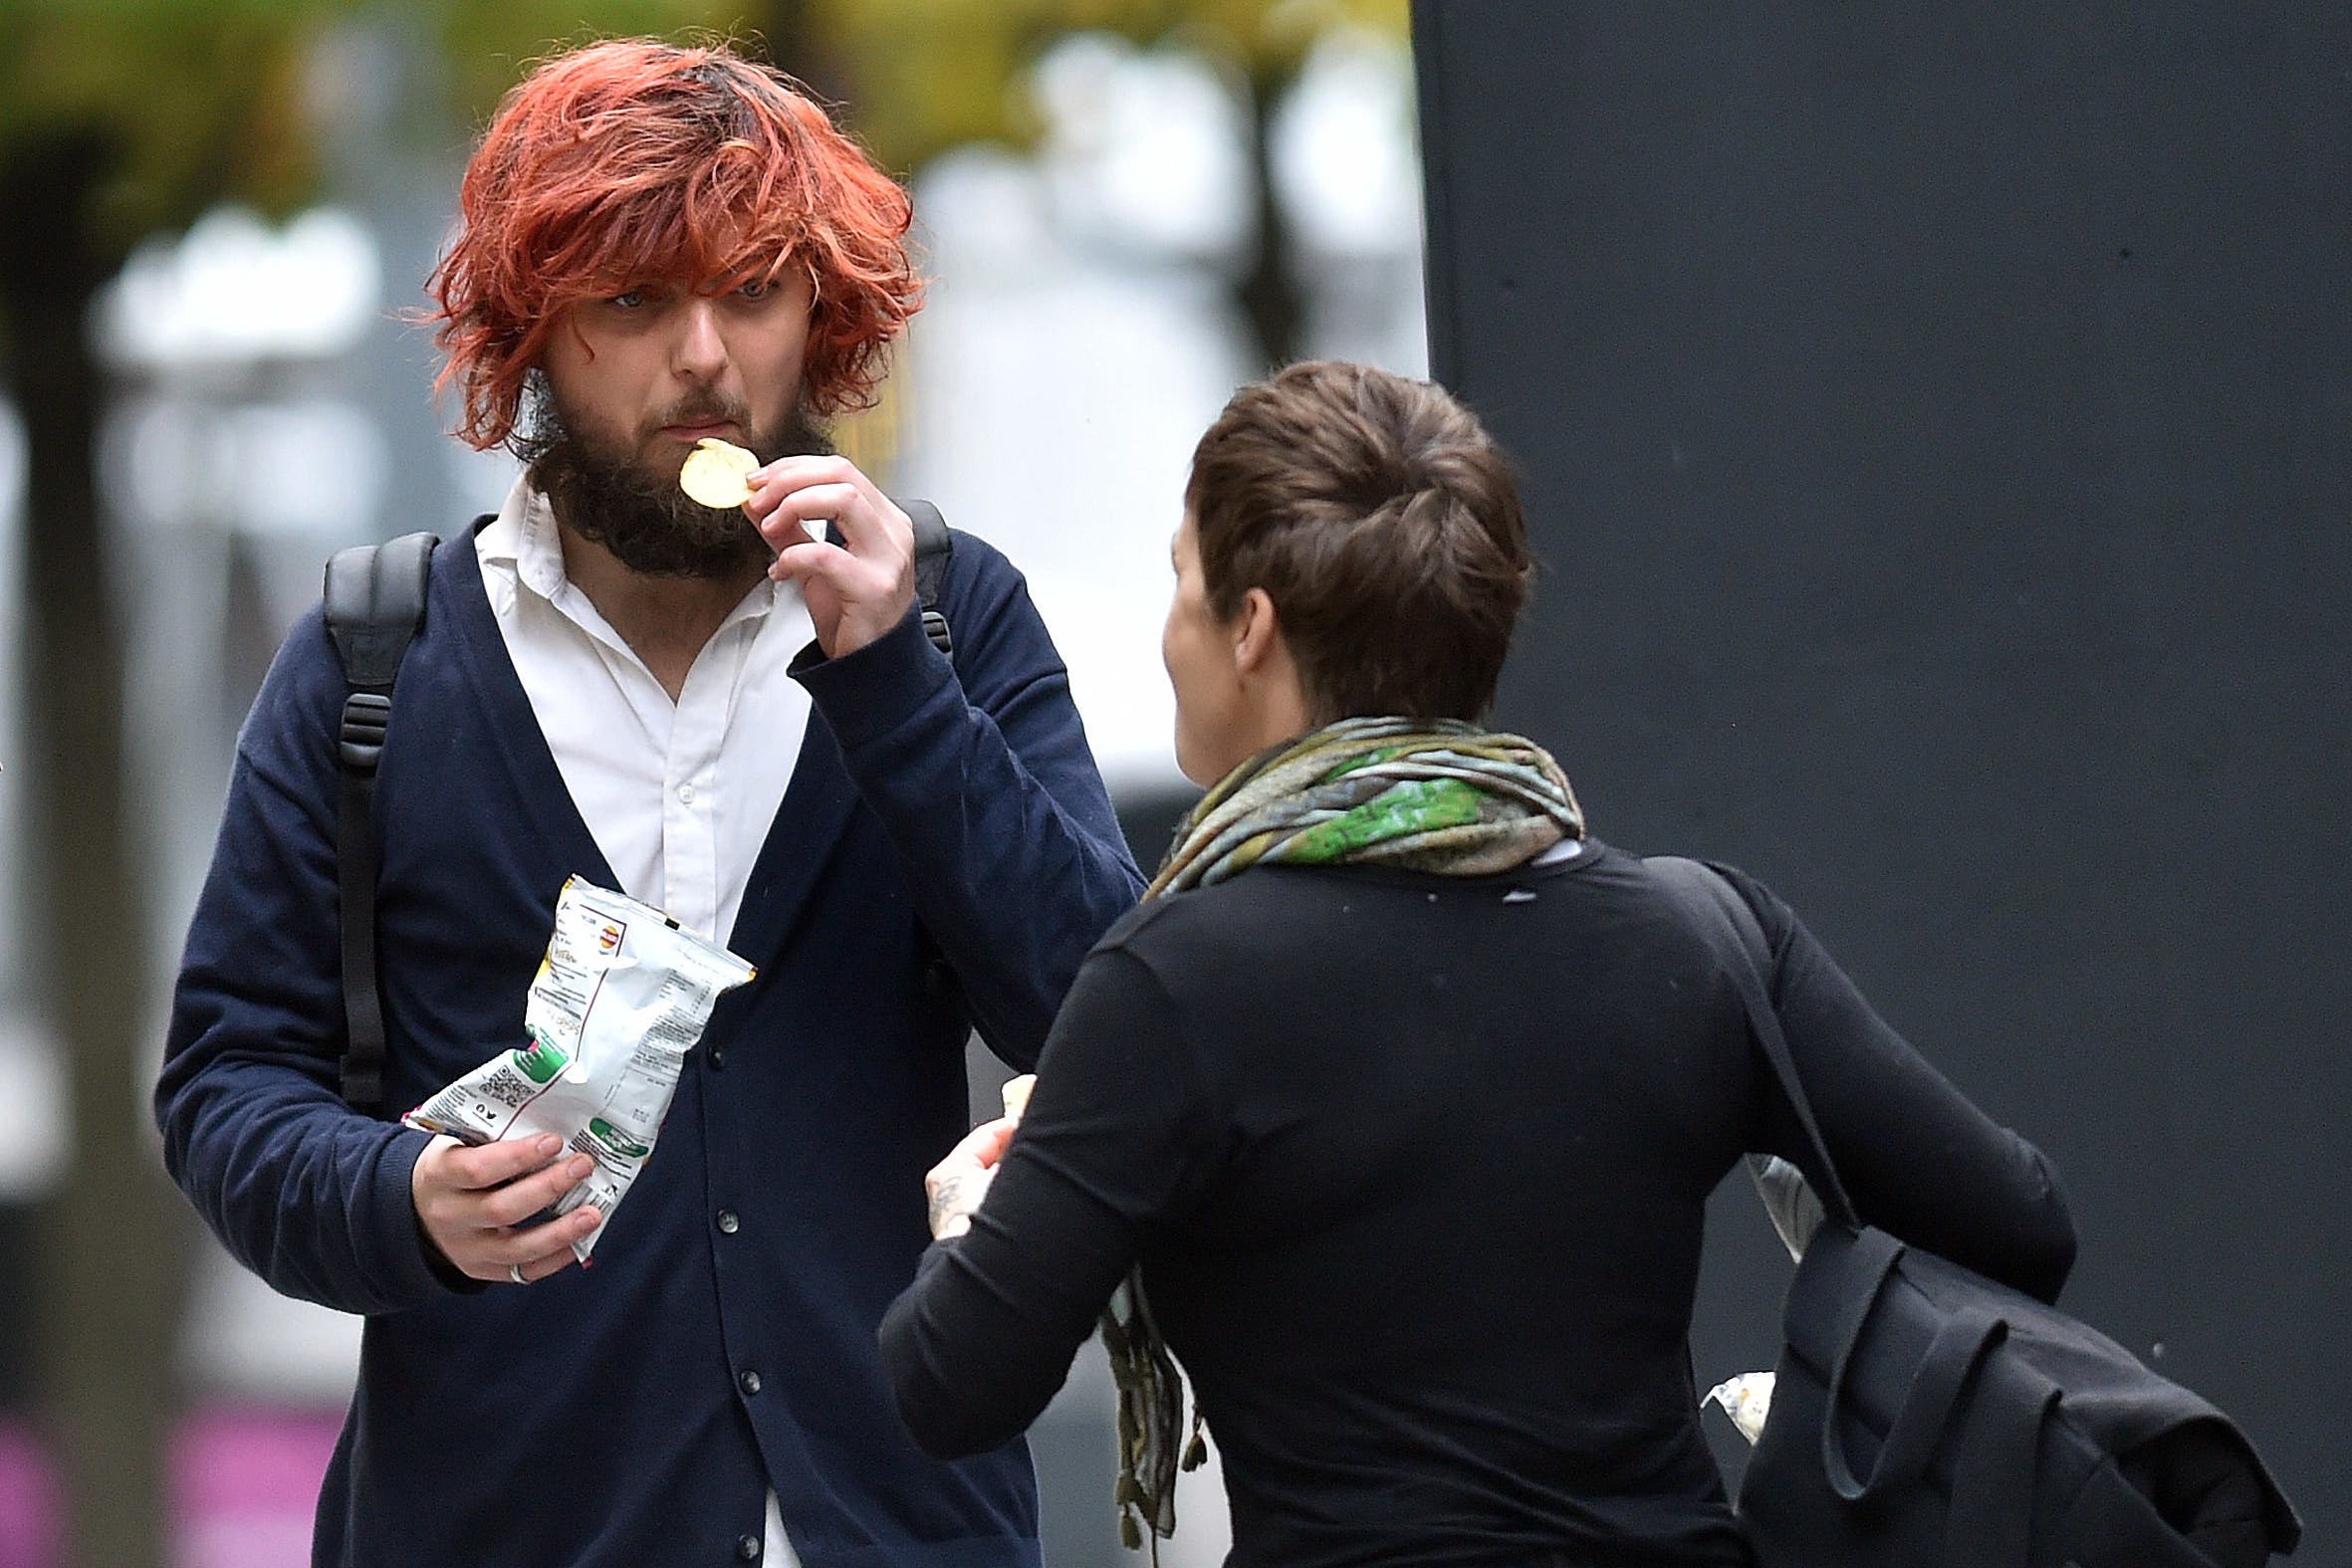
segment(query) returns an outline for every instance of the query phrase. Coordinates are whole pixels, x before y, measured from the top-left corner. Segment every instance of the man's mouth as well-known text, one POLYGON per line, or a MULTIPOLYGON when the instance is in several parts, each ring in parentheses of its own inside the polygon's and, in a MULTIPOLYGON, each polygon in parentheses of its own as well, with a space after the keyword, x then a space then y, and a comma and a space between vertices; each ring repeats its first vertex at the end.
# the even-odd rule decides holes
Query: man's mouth
POLYGON ((659 432, 665 437, 689 445, 702 439, 717 437, 733 437, 740 428, 734 420, 714 417, 666 424, 659 432))

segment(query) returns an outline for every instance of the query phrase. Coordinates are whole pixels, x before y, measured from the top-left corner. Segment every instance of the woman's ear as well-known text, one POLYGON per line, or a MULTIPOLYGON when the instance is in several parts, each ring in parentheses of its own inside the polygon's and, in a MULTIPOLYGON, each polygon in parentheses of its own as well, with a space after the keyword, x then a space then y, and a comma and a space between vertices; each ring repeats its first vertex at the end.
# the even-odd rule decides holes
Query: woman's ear
POLYGON ((1262 672, 1283 643, 1279 614, 1270 596, 1263 588, 1253 587, 1247 592, 1236 621, 1234 658, 1237 671, 1245 675, 1262 672))

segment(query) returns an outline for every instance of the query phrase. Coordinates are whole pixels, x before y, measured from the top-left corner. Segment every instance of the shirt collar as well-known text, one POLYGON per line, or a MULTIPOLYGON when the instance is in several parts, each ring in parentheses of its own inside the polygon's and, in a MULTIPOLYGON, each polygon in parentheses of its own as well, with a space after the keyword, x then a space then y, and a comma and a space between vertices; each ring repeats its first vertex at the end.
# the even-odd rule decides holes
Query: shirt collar
MULTIPOLYGON (((530 483, 528 472, 517 477, 499 513, 477 538, 478 557, 486 563, 512 568, 518 584, 551 604, 563 605, 576 598, 586 600, 571 583, 565 565, 560 534, 547 496, 530 483)), ((722 625, 768 614, 782 599, 798 600, 798 584, 780 584, 765 578, 748 592, 722 625)))
POLYGON ((521 520, 533 494, 526 475, 519 475, 510 487, 500 509, 475 537, 477 557, 484 564, 512 568, 516 565, 521 535, 521 520))

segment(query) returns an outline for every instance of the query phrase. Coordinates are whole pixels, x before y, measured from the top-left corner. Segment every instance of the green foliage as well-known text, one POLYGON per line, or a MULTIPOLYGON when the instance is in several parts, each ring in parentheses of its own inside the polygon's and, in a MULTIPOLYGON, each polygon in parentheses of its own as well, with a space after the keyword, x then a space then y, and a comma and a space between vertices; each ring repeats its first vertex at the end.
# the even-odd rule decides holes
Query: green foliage
POLYGON ((36 155, 62 137, 95 134, 111 144, 112 168, 83 215, 52 214, 57 221, 79 216, 98 250, 120 253, 149 229, 182 225, 224 194, 280 211, 309 195, 315 177, 301 103, 303 68, 313 31, 337 8, 323 0, 0 0, 0 159, 36 155))
POLYGON ((647 35, 675 42, 742 37, 757 28, 756 8, 736 0, 415 0, 404 10, 429 29, 448 68, 455 105, 471 127, 485 121, 509 89, 525 77, 533 63, 595 39, 647 35))
POLYGON ((944 148, 969 140, 1027 140, 1037 131, 1021 84, 1025 70, 1056 38, 1075 29, 1104 29, 1146 45, 1178 37, 1205 47, 1262 86, 1285 79, 1319 30, 1342 21, 1404 34, 1408 0, 0 0, 0 159, 69 132, 97 131, 114 143, 116 166, 86 215, 101 249, 120 253, 146 231, 177 227, 223 198, 282 212, 316 193, 306 69, 322 30, 371 11, 415 30, 439 52, 453 109, 468 127, 479 124, 535 59, 592 38, 635 34, 758 41, 773 30, 824 50, 829 81, 849 99, 847 117, 890 166, 908 171, 944 148))
POLYGON ((1075 30, 1103 30, 1145 45, 1176 39, 1198 44, 1263 86, 1289 77, 1316 35, 1333 24, 1352 22, 1402 37, 1408 28, 1407 0, 805 0, 815 30, 832 41, 850 76, 850 120, 889 165, 909 170, 941 150, 971 140, 1029 140, 1038 130, 1020 86, 1023 73, 1055 39, 1075 30))
POLYGON ((327 28, 371 12, 417 33, 441 51, 454 106, 470 125, 485 116, 534 59, 593 37, 725 29, 741 7, 712 0, 413 0, 367 6, 349 0, 0 0, 0 158, 40 153, 55 137, 96 132, 113 144, 114 168, 85 215, 101 248, 119 254, 145 232, 179 227, 224 198, 281 213, 315 196, 317 181, 309 72, 312 51, 327 28))

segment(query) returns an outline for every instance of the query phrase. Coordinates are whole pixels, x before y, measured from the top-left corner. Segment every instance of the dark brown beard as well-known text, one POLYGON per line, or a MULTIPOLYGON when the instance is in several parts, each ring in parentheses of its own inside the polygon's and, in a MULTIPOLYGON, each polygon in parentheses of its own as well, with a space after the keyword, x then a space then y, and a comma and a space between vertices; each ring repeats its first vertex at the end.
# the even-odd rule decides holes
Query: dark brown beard
MULTIPOLYGON (((562 524, 608 551, 625 568, 646 575, 722 580, 765 567, 774 554, 741 509, 707 509, 682 493, 674 469, 649 470, 629 454, 580 432, 564 415, 545 380, 536 377, 529 429, 514 445, 562 524)), ((826 455, 834 450, 828 437, 803 407, 796 407, 778 429, 753 432, 748 445, 764 464, 788 455, 826 455)), ((727 419, 749 430, 748 409, 711 398, 666 412, 662 424, 727 419)))

